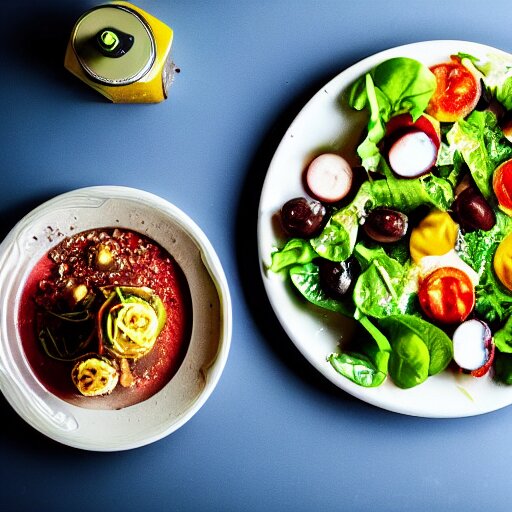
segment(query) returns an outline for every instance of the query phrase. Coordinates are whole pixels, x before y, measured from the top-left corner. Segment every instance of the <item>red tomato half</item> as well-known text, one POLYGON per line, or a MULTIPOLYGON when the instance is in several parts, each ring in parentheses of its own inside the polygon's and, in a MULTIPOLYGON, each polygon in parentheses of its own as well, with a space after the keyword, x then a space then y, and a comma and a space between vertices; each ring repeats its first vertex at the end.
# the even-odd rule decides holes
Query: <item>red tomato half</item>
POLYGON ((427 114, 432 116, 441 122, 453 122, 465 117, 475 108, 479 100, 481 93, 481 85, 479 80, 463 65, 458 57, 452 57, 450 61, 433 66, 430 69, 436 78, 437 86, 426 110, 427 114))
POLYGON ((493 178, 493 189, 500 206, 505 212, 510 213, 512 212, 512 160, 508 160, 503 163, 495 170, 493 178))
POLYGON ((467 274, 458 268, 450 267, 441 267, 427 275, 427 276, 421 283, 419 289, 419 299, 421 307, 427 316, 433 320, 445 324, 450 324, 459 323, 465 320, 471 312, 475 304, 475 293, 473 284, 467 274))

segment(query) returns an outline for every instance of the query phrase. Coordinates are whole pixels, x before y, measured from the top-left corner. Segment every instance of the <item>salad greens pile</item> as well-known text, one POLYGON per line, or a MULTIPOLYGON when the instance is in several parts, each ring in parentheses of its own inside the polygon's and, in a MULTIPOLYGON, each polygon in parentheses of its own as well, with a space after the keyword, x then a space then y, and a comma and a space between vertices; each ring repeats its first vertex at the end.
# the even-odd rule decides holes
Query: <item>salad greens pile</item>
POLYGON ((376 66, 353 84, 348 92, 348 105, 357 110, 366 110, 369 114, 367 130, 357 152, 368 176, 347 205, 333 208, 322 231, 312 238, 290 238, 272 253, 270 271, 283 273, 306 300, 317 306, 355 319, 360 330, 351 345, 326 356, 336 371, 357 384, 367 387, 379 386, 389 377, 399 388, 410 388, 447 369, 453 361, 452 329, 434 324, 422 311, 418 299, 418 266, 411 258, 407 239, 389 244, 373 243, 362 235, 361 227, 369 211, 380 206, 394 208, 411 215, 422 209, 450 212, 456 196, 456 186, 469 175, 496 214, 496 224, 489 230, 459 231, 455 249, 459 257, 477 273, 474 316, 490 325, 496 350, 492 376, 501 383, 512 384, 512 292, 503 286, 493 271, 493 257, 499 244, 512 230, 512 218, 500 209, 492 187, 493 172, 500 163, 512 158, 512 145, 503 134, 497 115, 488 105, 495 103, 504 111, 512 110, 512 59, 490 54, 484 59, 460 53, 457 57, 480 78, 486 102, 483 106, 479 104, 469 115, 454 122, 440 124, 441 142, 436 163, 430 172, 418 178, 402 179, 392 172, 382 149, 388 121, 398 114, 409 113, 414 121, 423 115, 436 88, 436 77, 427 66, 413 59, 401 57, 390 59, 376 66), (361 270, 348 296, 335 299, 322 288, 319 273, 319 259, 341 262, 354 257, 361 270))

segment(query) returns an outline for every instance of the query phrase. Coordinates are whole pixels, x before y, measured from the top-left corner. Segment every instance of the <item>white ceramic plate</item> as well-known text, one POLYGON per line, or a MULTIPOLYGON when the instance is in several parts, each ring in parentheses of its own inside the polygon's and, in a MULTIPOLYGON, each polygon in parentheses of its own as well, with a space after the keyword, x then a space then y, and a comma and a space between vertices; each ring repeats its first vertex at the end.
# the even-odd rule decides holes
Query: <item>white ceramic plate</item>
POLYGON ((189 420, 202 406, 215 388, 225 365, 230 346, 232 326, 231 300, 225 275, 215 251, 199 227, 177 207, 150 193, 126 187, 104 186, 80 189, 59 196, 38 207, 21 220, 11 231, 0 246, 0 388, 5 397, 22 418, 45 435, 66 445, 95 451, 116 451, 138 447, 155 441, 173 432, 189 420), (52 247, 66 236, 85 230, 103 227, 119 227, 135 230, 156 241, 173 256, 185 274, 192 298, 192 332, 185 358, 175 375, 163 389, 145 401, 119 410, 97 410, 71 405, 48 392, 35 377, 23 351, 17 325, 17 314, 24 283, 35 263, 52 247))
POLYGON ((369 57, 345 70, 328 83, 307 103, 286 132, 272 160, 263 186, 259 209, 258 230, 259 251, 264 284, 271 304, 281 324, 297 348, 315 368, 336 385, 355 397, 382 408, 405 414, 428 417, 460 417, 481 414, 512 404, 512 387, 498 385, 487 377, 477 379, 447 372, 429 379, 423 384, 408 390, 399 389, 388 380, 379 388, 366 388, 358 386, 337 373, 326 360, 326 356, 336 350, 339 340, 352 335, 353 325, 341 317, 323 312, 297 300, 279 276, 266 271, 273 248, 281 246, 283 241, 276 225, 274 215, 289 198, 306 195, 301 180, 304 168, 316 154, 330 150, 339 152, 355 164, 355 150, 367 121, 367 114, 351 110, 343 99, 343 95, 354 81, 379 63, 389 58, 401 56, 414 58, 428 65, 448 60, 451 54, 463 52, 483 57, 490 52, 503 53, 499 50, 479 44, 460 41, 428 41, 394 48, 369 57))

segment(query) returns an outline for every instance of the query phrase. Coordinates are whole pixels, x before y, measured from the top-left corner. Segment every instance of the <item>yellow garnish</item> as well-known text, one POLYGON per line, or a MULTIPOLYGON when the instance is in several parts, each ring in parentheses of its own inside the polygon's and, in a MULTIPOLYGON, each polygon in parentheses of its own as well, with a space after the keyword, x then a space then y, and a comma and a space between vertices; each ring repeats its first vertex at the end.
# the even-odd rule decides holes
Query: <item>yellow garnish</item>
POLYGON ((512 233, 504 238, 499 245, 494 256, 493 264, 496 275, 502 284, 508 289, 512 291, 512 233))
POLYGON ((435 255, 439 256, 447 253, 455 247, 458 231, 458 226, 448 213, 436 210, 428 214, 412 231, 410 239, 410 253, 412 258, 415 263, 419 263, 423 257, 435 255))
POLYGON ((74 367, 71 374, 72 380, 79 392, 85 396, 97 396, 111 393, 117 384, 119 377, 117 370, 110 362, 102 358, 96 357, 90 357, 90 358, 77 362, 74 367))
POLYGON ((109 319, 108 331, 114 352, 121 357, 134 358, 138 358, 148 353, 153 347, 159 333, 159 322, 158 317, 153 307, 148 303, 142 300, 138 301, 132 302, 125 302, 112 309, 109 319))

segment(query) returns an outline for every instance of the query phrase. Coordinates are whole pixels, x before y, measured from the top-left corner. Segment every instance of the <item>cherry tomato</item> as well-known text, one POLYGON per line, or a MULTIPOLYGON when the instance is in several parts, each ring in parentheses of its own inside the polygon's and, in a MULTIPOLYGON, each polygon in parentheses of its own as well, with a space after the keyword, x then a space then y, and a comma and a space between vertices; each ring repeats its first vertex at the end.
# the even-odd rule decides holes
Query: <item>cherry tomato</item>
POLYGON ((479 80, 461 63, 460 59, 456 57, 452 57, 450 61, 438 64, 430 68, 436 78, 437 84, 436 89, 430 100, 426 113, 432 116, 441 122, 453 122, 465 117, 476 107, 481 95, 481 85, 479 80))
POLYGON ((475 304, 475 293, 473 284, 468 275, 463 271, 454 267, 441 267, 428 274, 424 280, 420 283, 419 292, 419 301, 422 308, 426 315, 433 320, 445 324, 450 324, 459 323, 465 320, 471 312, 475 304))
POLYGON ((512 159, 510 159, 498 166, 495 171, 493 177, 493 189, 500 207, 508 214, 512 214, 512 159))

